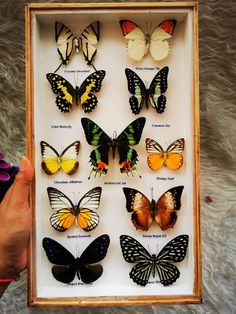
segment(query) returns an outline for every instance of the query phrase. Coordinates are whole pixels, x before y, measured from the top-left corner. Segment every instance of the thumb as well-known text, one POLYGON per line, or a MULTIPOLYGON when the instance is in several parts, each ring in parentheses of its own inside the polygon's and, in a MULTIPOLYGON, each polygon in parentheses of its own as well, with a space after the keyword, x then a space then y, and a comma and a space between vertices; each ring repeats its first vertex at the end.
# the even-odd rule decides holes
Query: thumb
POLYGON ((25 157, 23 157, 21 161, 20 168, 20 170, 17 175, 11 188, 11 191, 8 202, 9 208, 13 210, 22 211, 27 210, 29 206, 28 203, 30 189, 30 185, 33 177, 33 168, 31 162, 25 157))

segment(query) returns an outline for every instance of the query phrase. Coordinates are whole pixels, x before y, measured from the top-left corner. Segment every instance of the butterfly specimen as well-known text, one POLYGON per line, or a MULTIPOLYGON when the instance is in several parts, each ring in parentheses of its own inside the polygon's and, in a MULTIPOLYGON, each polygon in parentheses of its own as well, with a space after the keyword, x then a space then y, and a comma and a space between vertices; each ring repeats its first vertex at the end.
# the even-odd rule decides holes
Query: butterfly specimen
POLYGON ((149 154, 147 158, 147 162, 149 167, 153 170, 159 170, 163 165, 169 168, 169 169, 176 170, 180 168, 182 166, 183 162, 183 155, 182 155, 184 148, 185 142, 183 138, 178 139, 169 145, 166 150, 163 150, 162 146, 154 140, 147 137, 146 142, 146 149, 149 154))
POLYGON ((170 49, 167 39, 171 38, 173 34, 176 24, 176 20, 170 19, 171 20, 166 20, 161 23, 153 30, 151 34, 147 34, 145 35, 138 25, 133 22, 129 20, 120 20, 120 26, 124 37, 127 41, 127 47, 128 55, 133 59, 137 61, 142 60, 145 54, 149 51, 154 60, 158 61, 164 59, 168 54, 170 49))
POLYGON ((169 69, 166 65, 156 74, 151 83, 149 88, 147 88, 142 80, 135 72, 128 68, 125 69, 125 73, 127 78, 128 88, 129 92, 133 95, 129 99, 129 101, 132 113, 139 114, 144 104, 145 104, 148 109, 149 105, 150 105, 155 109, 157 113, 163 113, 165 109, 166 101, 166 97, 162 94, 166 92, 167 88, 167 80, 169 69))
POLYGON ((96 264, 105 258, 110 243, 110 239, 108 235, 104 234, 105 235, 100 236, 93 241, 89 245, 83 252, 80 257, 75 258, 68 250, 56 241, 52 239, 47 237, 43 238, 42 244, 47 256, 49 261, 54 265, 52 268, 52 273, 55 279, 61 282, 65 283, 69 283, 74 280, 76 273, 79 279, 84 283, 91 283, 97 280, 101 276, 103 272, 103 268, 101 264, 96 264))
POLYGON ((96 228, 99 222, 99 218, 98 214, 94 211, 99 207, 102 189, 101 187, 96 187, 87 192, 81 199, 78 203, 78 205, 74 205, 70 199, 62 192, 57 189, 52 187, 48 187, 47 190, 50 203, 51 207, 55 211, 50 218, 50 222, 53 228, 61 232, 63 232, 70 228, 75 222, 77 226, 81 227, 85 231, 90 231, 96 228))
POLYGON ((46 142, 41 140, 40 144, 41 148, 42 160, 42 168, 46 174, 50 175, 54 174, 61 169, 67 174, 71 175, 75 173, 77 171, 79 164, 77 158, 79 150, 80 142, 76 141, 71 144, 67 147, 64 150, 59 156, 59 154, 53 147, 46 142))
POLYGON ((97 105, 98 101, 96 96, 92 93, 100 92, 102 82, 105 76, 105 70, 99 70, 89 75, 83 82, 80 87, 76 86, 75 89, 66 79, 59 75, 54 73, 48 73, 46 76, 48 80, 51 85, 52 90, 57 96, 55 101, 57 105, 61 112, 69 113, 71 109, 74 101, 78 105, 79 101, 85 113, 92 112, 97 105))
POLYGON ((119 160, 120 172, 128 174, 136 170, 137 172, 136 166, 138 159, 138 155, 136 151, 130 147, 139 143, 145 123, 146 119, 142 117, 135 120, 126 127, 117 138, 116 133, 113 139, 108 136, 96 123, 86 117, 81 119, 82 124, 88 144, 95 146, 99 146, 91 152, 90 157, 90 161, 92 168, 89 178, 91 177, 91 174, 94 170, 95 174, 106 175, 108 170, 108 154, 110 149, 112 150, 113 158, 114 160, 116 150, 117 148, 119 156, 119 160))
POLYGON ((132 213, 131 220, 135 227, 142 230, 147 231, 153 222, 155 220, 162 230, 165 230, 174 226, 176 222, 177 218, 176 210, 177 211, 181 208, 181 197, 184 186, 177 186, 168 190, 156 201, 153 199, 153 195, 151 201, 142 193, 140 191, 130 188, 122 188, 126 198, 126 208, 128 212, 132 213))
POLYGON ((183 234, 174 238, 168 243, 164 247, 158 254, 151 254, 136 240, 130 236, 126 235, 120 235, 120 243, 123 256, 126 262, 131 263, 137 263, 130 271, 129 275, 132 280, 139 285, 144 286, 148 283, 151 273, 155 278, 156 271, 160 279, 160 282, 165 286, 171 285, 178 279, 180 275, 180 270, 172 263, 177 263, 182 261, 185 257, 187 251, 189 239, 188 235, 183 234))
POLYGON ((75 37, 70 29, 66 26, 59 22, 55 22, 55 39, 58 45, 57 50, 61 60, 61 63, 55 72, 57 72, 63 63, 65 66, 69 61, 72 54, 74 50, 79 53, 80 48, 88 65, 92 65, 94 68, 96 70, 93 64, 97 51, 96 46, 99 40, 99 22, 95 22, 91 24, 84 29, 79 37, 75 37))

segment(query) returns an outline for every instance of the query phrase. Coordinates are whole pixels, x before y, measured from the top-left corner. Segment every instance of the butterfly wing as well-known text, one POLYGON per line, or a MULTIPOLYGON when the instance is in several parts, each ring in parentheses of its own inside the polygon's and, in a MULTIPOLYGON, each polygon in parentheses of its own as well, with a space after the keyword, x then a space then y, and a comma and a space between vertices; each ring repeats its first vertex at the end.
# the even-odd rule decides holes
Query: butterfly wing
POLYGON ((169 145, 168 149, 167 147, 165 162, 164 164, 169 168, 175 170, 179 169, 182 166, 183 162, 183 155, 182 155, 184 148, 185 144, 185 140, 182 138, 180 138, 169 145))
POLYGON ((133 223, 136 228, 136 229, 140 229, 146 231, 148 230, 153 221, 153 217, 151 209, 151 204, 147 197, 136 189, 128 188, 124 187, 123 190, 124 193, 126 198, 126 208, 128 212, 132 213, 131 218, 132 223, 133 223))
POLYGON ((62 62, 62 64, 66 64, 69 62, 73 49, 73 34, 69 28, 63 24, 59 22, 56 22, 55 25, 55 39, 59 47, 57 49, 59 55, 62 62))
POLYGON ((188 246, 189 239, 188 235, 183 234, 183 235, 178 236, 170 241, 160 252, 157 257, 157 260, 156 267, 160 280, 161 283, 166 286, 171 284, 174 282, 179 278, 180 274, 179 269, 174 265, 171 262, 177 263, 180 262, 185 258, 188 246))
POLYGON ((100 201, 102 189, 101 187, 95 187, 86 193, 81 199, 78 205, 78 211, 77 220, 78 224, 82 229, 86 231, 90 231, 96 228, 99 222, 99 218, 98 214, 93 210, 97 209, 100 203, 100 201))
POLYGON ((79 163, 77 160, 80 144, 80 142, 79 141, 75 141, 65 149, 62 153, 60 157, 61 161, 61 167, 64 172, 70 175, 72 175, 77 171, 79 164, 79 163))
POLYGON ((151 260, 151 256, 147 250, 136 240, 130 236, 126 235, 121 235, 120 238, 120 243, 123 256, 126 262, 131 263, 139 262, 131 269, 130 275, 129 273, 131 279, 138 284, 144 286, 146 285, 150 277, 150 275, 153 269, 153 264, 151 260))
POLYGON ((128 145, 121 143, 122 144, 118 144, 117 149, 118 147, 119 158, 120 156, 119 161, 120 171, 121 173, 125 173, 128 175, 129 173, 133 173, 133 171, 137 171, 136 165, 138 161, 138 155, 136 151, 128 146, 128 145))
POLYGON ((120 25, 124 38, 128 41, 127 44, 127 51, 129 56, 133 59, 137 61, 140 61, 148 51, 148 47, 146 43, 145 35, 142 30, 138 27, 138 25, 133 22, 129 20, 120 20, 120 25))
POLYGON ((52 209, 56 211, 56 212, 52 214, 50 218, 50 222, 53 228, 61 232, 65 231, 71 227, 75 221, 75 208, 73 204, 69 198, 62 192, 52 187, 48 187, 47 190, 50 203, 52 209))
POLYGON ((91 120, 87 118, 83 118, 81 119, 82 127, 83 127, 86 139, 89 145, 95 146, 107 144, 111 142, 111 140, 109 136, 94 122, 91 120))
POLYGON ((172 37, 175 28, 176 22, 176 20, 170 19, 171 20, 166 20, 159 24, 153 31, 151 35, 150 48, 150 52, 154 60, 159 61, 165 58, 169 53, 170 47, 169 49, 169 44, 167 40, 168 39, 172 37))
POLYGON ((104 234, 95 239, 84 251, 81 255, 79 261, 80 265, 79 270, 81 278, 81 280, 85 283, 90 283, 96 281, 102 274, 103 273, 103 269, 102 265, 91 265, 99 262, 105 258, 110 243, 110 239, 108 235, 104 234))
POLYGON ((76 260, 72 254, 69 251, 56 241, 52 239, 45 237, 42 242, 43 247, 46 253, 48 259, 52 264, 56 264, 52 267, 52 273, 55 279, 61 282, 66 283, 73 281, 76 271, 76 260))
POLYGON ((120 144, 124 144, 132 146, 138 144, 141 138, 143 129, 146 121, 146 118, 142 117, 135 120, 126 127, 117 138, 117 143, 120 144))
POLYGON ((158 112, 156 113, 163 113, 165 109, 166 102, 166 98, 163 94, 167 89, 167 80, 169 69, 166 65, 156 74, 152 81, 150 85, 149 92, 149 102, 153 108, 158 112))
POLYGON ((92 170, 90 175, 89 178, 89 180, 92 173, 93 172, 95 172, 95 177, 96 175, 97 174, 102 175, 106 175, 108 170, 108 155, 110 148, 110 146, 106 144, 100 146, 91 152, 90 157, 90 161, 89 161, 92 166, 92 170))
POLYGON ((96 96, 93 93, 99 92, 101 88, 101 85, 106 73, 104 70, 100 70, 91 74, 85 79, 80 88, 78 92, 79 94, 79 98, 84 112, 88 113, 92 111, 97 105, 98 101, 96 96))
POLYGON ((139 114, 142 108, 145 101, 145 98, 146 88, 142 80, 141 79, 135 72, 128 68, 126 68, 125 71, 126 76, 128 84, 128 88, 129 92, 133 95, 129 99, 131 110, 134 114, 139 114))
POLYGON ((159 143, 152 139, 148 138, 146 140, 146 149, 149 154, 147 158, 147 162, 149 167, 153 170, 158 170, 163 166, 165 159, 165 155, 163 149, 159 143))
POLYGON ((84 29, 79 39, 80 40, 80 44, 85 60, 87 63, 87 65, 91 65, 93 62, 97 52, 96 46, 99 40, 99 22, 94 22, 84 29))
POLYGON ((135 120, 126 127, 117 138, 117 145, 118 151, 120 158, 119 162, 120 168, 121 173, 127 173, 127 174, 135 170, 137 171, 136 167, 134 166, 136 165, 138 160, 138 156, 137 152, 133 149, 132 150, 129 146, 137 145, 139 143, 145 123, 146 119, 142 117, 135 120))
POLYGON ((161 229, 165 230, 174 226, 176 222, 177 218, 176 210, 177 211, 180 209, 181 205, 181 197, 184 186, 177 186, 173 188, 172 188, 167 191, 160 197, 156 203, 156 214, 155 219, 158 224, 159 224, 161 229))
POLYGON ((56 103, 61 112, 66 112, 66 113, 70 111, 72 106, 75 95, 75 90, 73 87, 66 79, 59 75, 54 73, 48 73, 46 76, 51 86, 53 93, 59 96, 56 97, 56 103))
POLYGON ((111 140, 109 136, 94 122, 91 120, 87 118, 82 118, 81 121, 85 134, 86 139, 89 145, 95 146, 100 145, 100 146, 91 152, 90 157, 90 162, 92 166, 92 173, 93 171, 101 175, 106 175, 108 168, 108 154, 110 147, 111 140))
POLYGON ((46 142, 45 141, 41 141, 40 143, 42 159, 42 163, 41 164, 42 168, 46 174, 51 175, 56 173, 61 167, 59 160, 59 155, 57 151, 50 145, 46 142))

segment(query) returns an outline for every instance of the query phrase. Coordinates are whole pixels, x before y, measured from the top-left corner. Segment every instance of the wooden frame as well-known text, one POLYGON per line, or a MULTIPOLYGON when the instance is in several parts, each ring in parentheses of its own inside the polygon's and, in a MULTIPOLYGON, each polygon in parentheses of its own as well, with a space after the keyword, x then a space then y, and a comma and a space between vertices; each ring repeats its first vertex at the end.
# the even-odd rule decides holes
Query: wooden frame
POLYGON ((192 124, 193 172, 193 180, 192 184, 194 188, 193 205, 193 265, 194 279, 193 290, 191 294, 175 295, 133 295, 111 296, 92 296, 68 297, 56 297, 52 298, 40 297, 37 294, 36 279, 36 231, 37 227, 35 203, 36 187, 35 181, 32 186, 30 202, 33 209, 32 220, 32 227, 29 248, 28 283, 28 302, 30 307, 79 306, 123 306, 130 305, 192 303, 197 303, 201 302, 201 245, 200 219, 200 202, 199 197, 200 193, 199 150, 199 105, 198 40, 198 4, 195 2, 148 2, 144 3, 80 3, 82 4, 73 3, 27 4, 25 13, 26 37, 26 109, 27 155, 36 167, 35 136, 35 77, 36 73, 35 56, 34 25, 37 21, 37 16, 44 14, 53 15, 75 10, 77 12, 90 12, 102 10, 108 12, 121 14, 128 11, 130 14, 147 10, 164 10, 176 12, 179 10, 188 10, 192 12, 192 30, 193 34, 192 61, 192 71, 193 75, 192 82, 192 124))

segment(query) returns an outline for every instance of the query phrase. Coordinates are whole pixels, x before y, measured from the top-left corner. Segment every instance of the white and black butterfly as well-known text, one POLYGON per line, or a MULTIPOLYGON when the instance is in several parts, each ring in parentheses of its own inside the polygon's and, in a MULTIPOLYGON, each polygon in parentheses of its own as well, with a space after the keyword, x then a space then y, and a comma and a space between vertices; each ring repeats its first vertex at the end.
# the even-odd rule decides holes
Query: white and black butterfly
POLYGON ((78 37, 74 36, 71 30, 61 22, 55 22, 55 39, 59 47, 57 49, 59 55, 61 60, 61 63, 55 72, 60 68, 62 64, 66 65, 69 61, 72 54, 74 50, 77 52, 82 51, 84 58, 88 65, 92 65, 94 68, 96 70, 93 64, 97 50, 96 46, 99 40, 99 22, 95 22, 86 27, 78 37))
POLYGON ((73 204, 71 200, 64 193, 57 189, 52 187, 48 187, 47 190, 50 203, 52 208, 55 212, 50 216, 50 222, 53 228, 61 232, 68 230, 74 223, 85 231, 90 231, 96 228, 99 222, 99 216, 96 212, 99 206, 102 191, 102 187, 96 187, 88 191, 80 200, 77 204, 73 204))
POLYGON ((157 271, 161 283, 165 286, 171 285, 173 283, 179 278, 180 274, 179 269, 172 263, 177 263, 182 261, 185 257, 187 251, 189 239, 188 235, 183 234, 173 239, 157 254, 151 254, 136 240, 130 236, 126 235, 120 235, 120 243, 123 256, 126 262, 131 263, 137 263, 131 270, 129 274, 131 279, 136 283, 142 286, 146 286, 149 280, 151 273, 154 278, 157 271))

